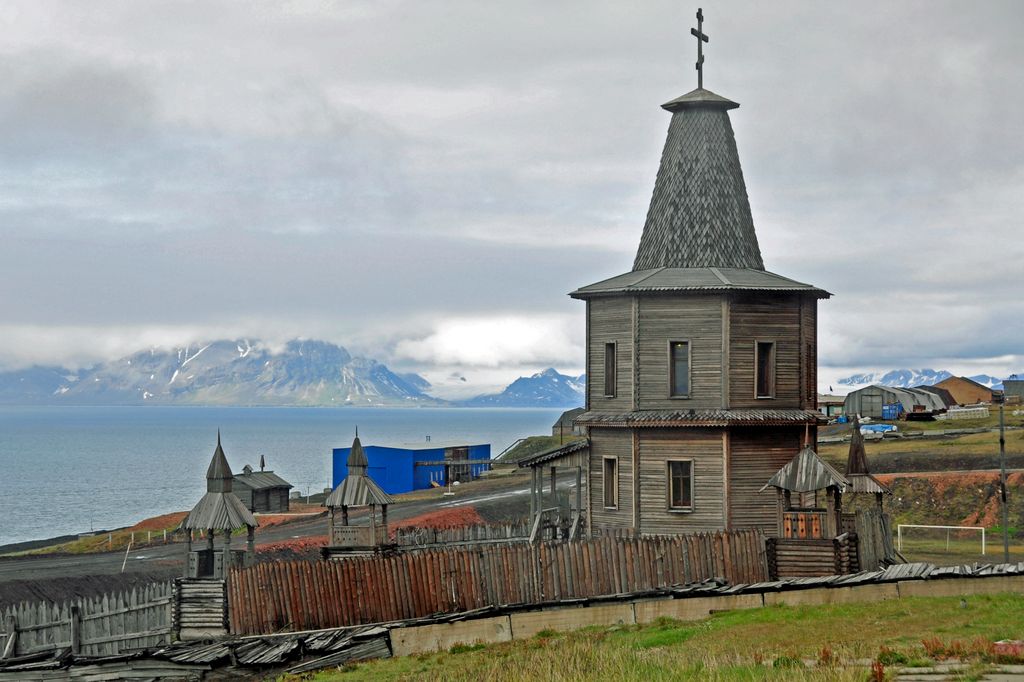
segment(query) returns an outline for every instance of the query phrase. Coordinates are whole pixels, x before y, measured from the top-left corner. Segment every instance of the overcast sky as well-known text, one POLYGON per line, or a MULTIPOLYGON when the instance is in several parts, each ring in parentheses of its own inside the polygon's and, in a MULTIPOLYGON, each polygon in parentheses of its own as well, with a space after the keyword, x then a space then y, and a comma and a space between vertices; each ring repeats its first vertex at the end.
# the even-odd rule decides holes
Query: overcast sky
MULTIPOLYGON (((85 363, 155 345, 226 336, 326 338, 443 384, 458 373, 480 388, 546 367, 583 371, 583 304, 564 295, 578 287, 631 269, 670 116, 658 105, 695 87, 694 5, 666 2, 186 2, 27 2, 0 4, 0 364, 85 363)), ((822 383, 854 370, 920 367, 1001 374, 1024 369, 1021 224, 1024 207, 1024 2, 945 3, 716 2, 705 7, 706 87, 743 105, 731 114, 766 268, 835 293, 819 306, 822 383)))

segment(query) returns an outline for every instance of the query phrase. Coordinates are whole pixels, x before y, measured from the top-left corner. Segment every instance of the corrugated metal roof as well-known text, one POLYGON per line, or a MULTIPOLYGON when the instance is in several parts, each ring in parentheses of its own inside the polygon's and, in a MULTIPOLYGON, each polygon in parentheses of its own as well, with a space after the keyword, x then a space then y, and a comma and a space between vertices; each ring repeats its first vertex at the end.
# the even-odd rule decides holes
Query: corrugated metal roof
POLYGON ((828 298, 831 294, 817 287, 762 270, 721 267, 659 267, 626 273, 580 288, 570 294, 574 299, 616 293, 753 291, 809 293, 819 298, 828 298))
POLYGON ((587 449, 591 446, 589 439, 584 439, 536 454, 522 459, 518 461, 518 467, 531 467, 546 463, 587 449))
POLYGON ((666 108, 673 112, 642 236, 633 269, 642 270, 659 267, 736 267, 760 270, 764 268, 755 232, 733 131, 727 110, 739 105, 706 90, 699 89, 665 104, 666 108))
POLYGON ((644 426, 657 427, 686 426, 703 427, 712 426, 798 424, 817 424, 825 419, 817 410, 752 408, 745 409, 680 410, 672 411, 645 410, 611 414, 593 411, 586 412, 576 419, 577 423, 589 425, 614 426, 644 426))
POLYGON ((840 472, 819 457, 811 445, 806 445, 792 460, 781 468, 768 482, 761 490, 773 487, 794 492, 810 492, 824 489, 831 486, 837 486, 843 491, 851 484, 840 472))
POLYGON ((230 492, 207 492, 190 512, 180 526, 185 529, 200 530, 232 530, 244 527, 257 527, 258 523, 253 515, 238 498, 234 493, 230 492))
POLYGON ((331 493, 326 499, 324 504, 328 507, 356 507, 374 505, 384 505, 393 503, 393 499, 382 490, 373 479, 368 476, 350 473, 331 493))
POLYGON ((290 489, 295 487, 283 479, 272 471, 258 471, 244 472, 234 476, 234 483, 244 485, 251 489, 256 490, 281 487, 285 487, 290 489))

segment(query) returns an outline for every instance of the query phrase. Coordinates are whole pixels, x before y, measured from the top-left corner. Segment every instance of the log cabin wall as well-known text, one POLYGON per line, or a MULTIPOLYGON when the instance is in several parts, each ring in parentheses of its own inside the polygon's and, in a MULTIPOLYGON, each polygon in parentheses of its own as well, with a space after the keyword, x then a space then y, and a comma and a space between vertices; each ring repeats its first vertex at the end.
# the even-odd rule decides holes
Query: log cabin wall
POLYGON ((725 525, 724 492, 724 455, 725 431, 721 429, 689 428, 685 429, 639 429, 640 532, 647 534, 678 534, 721 530, 725 525), (687 459, 693 461, 693 511, 668 510, 668 462, 672 459, 687 459))
POLYGON ((591 410, 626 412, 633 408, 633 299, 629 296, 628 297, 596 298, 588 303, 588 326, 589 330, 587 363, 590 373, 587 378, 588 404, 591 410), (617 376, 616 393, 614 397, 605 397, 605 345, 612 342, 616 343, 616 362, 617 376))
POLYGON ((722 322, 723 314, 722 297, 715 295, 658 295, 638 298, 638 409, 673 410, 714 409, 722 407, 722 322), (670 369, 669 346, 670 341, 688 341, 690 357, 690 392, 688 398, 670 397, 670 369))
POLYGON ((769 535, 775 535, 777 531, 777 498, 775 489, 758 492, 774 474, 791 460, 800 447, 804 436, 804 431, 802 427, 735 427, 731 429, 729 441, 729 482, 728 489, 729 511, 728 528, 759 528, 769 535))
POLYGON ((631 429, 600 428, 590 427, 591 443, 589 461, 589 478, 587 489, 589 499, 590 521, 589 528, 594 529, 618 529, 633 528, 633 433, 631 429), (604 492, 605 484, 603 470, 605 457, 617 457, 618 483, 618 503, 616 508, 607 508, 604 504, 604 492))
POLYGON ((761 295, 745 294, 735 296, 730 303, 730 342, 729 346, 730 374, 730 406, 734 408, 800 408, 803 404, 801 398, 803 387, 802 359, 807 351, 800 347, 804 337, 801 333, 801 296, 789 294, 761 295), (775 343, 775 391, 773 398, 755 398, 755 345, 757 341, 771 341, 775 343))

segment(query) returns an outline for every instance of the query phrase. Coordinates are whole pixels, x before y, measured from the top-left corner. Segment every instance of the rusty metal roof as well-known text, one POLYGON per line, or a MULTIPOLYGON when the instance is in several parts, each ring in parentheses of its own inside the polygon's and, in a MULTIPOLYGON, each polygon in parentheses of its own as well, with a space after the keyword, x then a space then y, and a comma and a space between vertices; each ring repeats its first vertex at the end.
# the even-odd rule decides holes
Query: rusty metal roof
POLYGON ((820 458, 811 445, 805 445, 792 460, 781 468, 760 491, 773 487, 794 492, 810 492, 836 486, 842 491, 850 486, 850 481, 836 469, 820 458))
POLYGON ((604 413, 591 410, 577 417, 576 422, 585 425, 628 427, 633 426, 656 427, 687 426, 701 427, 743 425, 815 424, 824 420, 823 415, 816 411, 793 409, 748 408, 750 409, 731 409, 681 410, 669 411, 645 410, 622 413, 604 413))
POLYGON ((636 270, 589 285, 580 288, 570 293, 571 297, 582 299, 596 296, 624 293, 693 292, 754 291, 808 293, 820 298, 828 298, 832 294, 812 285, 796 281, 764 270, 724 267, 656 267, 642 270, 636 270))
POLYGON ((590 444, 589 439, 584 439, 538 453, 519 460, 517 464, 520 468, 537 466, 543 464, 574 454, 578 453, 589 448, 590 444))
POLYGON ((232 530, 244 527, 255 528, 259 524, 253 515, 234 493, 230 492, 207 492, 194 507, 182 523, 180 528, 195 530, 232 530))

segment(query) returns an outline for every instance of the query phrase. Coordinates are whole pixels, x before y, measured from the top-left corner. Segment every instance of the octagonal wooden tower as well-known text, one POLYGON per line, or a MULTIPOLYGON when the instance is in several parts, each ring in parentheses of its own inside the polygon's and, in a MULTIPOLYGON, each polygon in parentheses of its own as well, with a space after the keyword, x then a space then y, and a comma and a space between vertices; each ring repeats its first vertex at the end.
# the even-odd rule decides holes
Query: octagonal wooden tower
POLYGON ((816 410, 817 301, 830 296, 826 291, 764 270, 729 115, 739 105, 701 87, 664 105, 672 116, 650 207, 632 271, 573 291, 570 295, 586 302, 588 385, 585 411, 576 422, 589 428, 588 513, 590 532, 626 528, 642 534, 668 534, 759 527, 772 534, 777 528, 776 497, 759 489, 809 441, 813 442, 820 416, 816 410))

